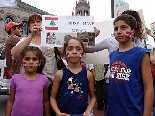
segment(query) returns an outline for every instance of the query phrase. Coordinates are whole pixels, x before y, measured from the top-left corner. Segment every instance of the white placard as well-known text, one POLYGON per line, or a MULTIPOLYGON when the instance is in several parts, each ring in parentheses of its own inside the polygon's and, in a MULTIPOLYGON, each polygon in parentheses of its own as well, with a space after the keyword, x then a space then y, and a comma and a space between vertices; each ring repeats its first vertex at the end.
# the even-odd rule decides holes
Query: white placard
POLYGON ((141 9, 137 11, 139 13, 141 20, 143 24, 142 23, 143 26, 145 35, 146 41, 148 41, 148 37, 146 33, 145 34, 145 30, 146 26, 144 17, 143 12, 143 10, 141 9))
POLYGON ((17 5, 17 4, 16 0, 0 0, 0 7, 16 7, 17 5))
POLYGON ((92 16, 57 16, 43 15, 42 18, 42 32, 41 36, 42 36, 41 44, 45 46, 49 46, 56 47, 62 46, 65 40, 67 34, 68 35, 69 35, 77 37, 77 33, 88 32, 94 32, 94 17, 92 16))
MULTIPOLYGON (((100 30, 100 34, 95 38, 95 43, 99 43, 101 41, 106 37, 110 36, 113 32, 113 23, 114 19, 112 18, 110 19, 104 19, 103 22, 95 22, 94 26, 98 29, 100 30)), ((107 49, 105 49, 99 52, 91 53, 86 53, 86 54, 83 60, 85 62, 83 63, 90 64, 109 64, 109 53, 107 49)))
POLYGON ((114 0, 114 17, 116 17, 122 14, 123 11, 128 10, 129 10, 129 4, 126 2, 122 0, 114 0))

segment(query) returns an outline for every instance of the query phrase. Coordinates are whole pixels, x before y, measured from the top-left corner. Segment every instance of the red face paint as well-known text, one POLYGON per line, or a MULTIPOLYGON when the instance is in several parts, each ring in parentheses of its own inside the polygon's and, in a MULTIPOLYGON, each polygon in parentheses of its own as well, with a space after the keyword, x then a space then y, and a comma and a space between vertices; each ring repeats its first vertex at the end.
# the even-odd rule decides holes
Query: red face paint
POLYGON ((125 37, 129 39, 132 37, 132 33, 130 32, 126 32, 125 37))
POLYGON ((68 59, 70 58, 69 53, 66 54, 66 55, 67 60, 68 59))
POLYGON ((38 68, 39 64, 40 63, 36 63, 36 68, 38 68))
POLYGON ((27 63, 25 62, 23 62, 22 65, 25 69, 27 67, 27 63))

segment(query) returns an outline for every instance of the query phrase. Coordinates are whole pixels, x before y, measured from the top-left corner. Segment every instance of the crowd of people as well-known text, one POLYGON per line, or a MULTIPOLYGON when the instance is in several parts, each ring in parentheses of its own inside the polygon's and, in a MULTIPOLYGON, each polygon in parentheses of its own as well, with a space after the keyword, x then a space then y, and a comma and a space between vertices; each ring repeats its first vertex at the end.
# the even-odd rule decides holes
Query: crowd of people
MULTIPOLYGON (((8 33, 8 37, 5 43, 6 45, 6 61, 10 78, 11 78, 10 87, 10 94, 6 108, 6 116, 80 116, 95 116, 92 112, 97 101, 98 109, 103 110, 104 102, 106 105, 104 116, 151 116, 154 103, 154 93, 153 80, 155 71, 155 67, 154 58, 155 60, 154 49, 149 54, 146 48, 145 43, 144 28, 138 12, 131 10, 125 10, 120 16, 116 17, 113 23, 114 29, 113 34, 105 38, 94 46, 89 46, 85 47, 80 39, 75 37, 69 36, 64 43, 63 48, 59 50, 61 53, 63 61, 65 61, 65 66, 59 71, 57 67, 57 61, 55 58, 54 48, 45 46, 41 46, 41 30, 42 18, 39 14, 34 14, 30 16, 27 22, 29 30, 29 36, 21 38, 21 31, 22 23, 9 22, 6 26, 6 32, 8 33), (110 61, 108 69, 99 68, 105 70, 100 72, 101 79, 97 79, 98 71, 93 67, 100 67, 96 64, 87 64, 83 67, 81 60, 85 53, 91 53, 100 51, 108 48, 110 61), (103 77, 106 82, 105 86, 103 88, 103 77)), ((155 39, 155 35, 152 34, 150 29, 146 28, 146 33, 155 39)), ((101 31, 94 27, 95 36, 98 36, 101 31)))

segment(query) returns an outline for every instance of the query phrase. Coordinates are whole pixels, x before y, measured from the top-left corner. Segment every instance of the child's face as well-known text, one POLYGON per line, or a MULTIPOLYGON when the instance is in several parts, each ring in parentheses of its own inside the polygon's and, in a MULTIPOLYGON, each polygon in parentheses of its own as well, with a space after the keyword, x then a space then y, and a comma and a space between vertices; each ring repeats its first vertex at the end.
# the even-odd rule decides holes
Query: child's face
POLYGON ((126 41, 131 41, 135 31, 131 29, 131 27, 123 21, 122 20, 118 20, 120 21, 115 22, 114 27, 114 35, 117 41, 121 43, 128 42, 126 41))
POLYGON ((38 67, 39 65, 40 67, 40 62, 35 52, 36 51, 30 51, 26 52, 26 53, 22 60, 22 63, 25 70, 25 72, 30 72, 28 73, 32 72, 36 72, 38 67))
POLYGON ((80 42, 76 40, 72 39, 68 42, 68 46, 66 48, 66 58, 68 62, 69 64, 69 62, 74 63, 80 63, 81 62, 81 58, 83 53, 83 49, 80 42))

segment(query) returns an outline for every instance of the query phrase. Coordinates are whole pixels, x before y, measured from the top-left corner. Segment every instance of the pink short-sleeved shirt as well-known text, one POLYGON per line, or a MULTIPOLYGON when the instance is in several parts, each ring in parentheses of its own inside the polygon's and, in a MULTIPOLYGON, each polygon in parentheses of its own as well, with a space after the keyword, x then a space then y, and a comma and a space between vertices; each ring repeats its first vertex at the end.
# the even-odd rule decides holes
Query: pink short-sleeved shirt
POLYGON ((45 88, 48 88, 48 80, 46 76, 44 75, 38 74, 37 78, 34 80, 27 80, 24 76, 23 74, 15 74, 14 76, 13 74, 11 81, 10 86, 16 90, 15 96, 15 100, 12 109, 11 116, 42 116, 43 112, 43 92, 45 88))

